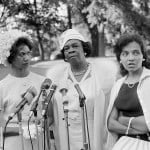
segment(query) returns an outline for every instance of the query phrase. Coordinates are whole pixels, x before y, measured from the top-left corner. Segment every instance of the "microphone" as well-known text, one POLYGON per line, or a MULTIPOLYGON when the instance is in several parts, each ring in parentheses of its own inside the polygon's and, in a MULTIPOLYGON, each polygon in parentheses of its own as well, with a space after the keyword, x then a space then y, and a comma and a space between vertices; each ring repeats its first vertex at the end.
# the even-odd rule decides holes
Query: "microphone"
POLYGON ((66 88, 62 88, 61 87, 60 92, 62 95, 63 96, 65 96, 68 91, 68 89, 66 88))
POLYGON ((66 100, 66 95, 68 91, 68 89, 64 87, 59 90, 62 95, 63 105, 64 114, 65 112, 67 114, 69 111, 67 107, 68 107, 68 103, 69 103, 67 99, 66 100))
POLYGON ((50 102, 55 91, 57 87, 55 84, 51 86, 50 91, 46 99, 46 101, 42 112, 42 116, 45 116, 48 106, 50 102))
MULTIPOLYGON (((21 104, 25 101, 24 97, 28 92, 28 90, 29 92, 32 87, 30 87, 26 90, 27 91, 20 96, 23 98, 22 101, 20 101, 16 107, 16 108, 20 107, 21 104)), ((33 90, 33 89, 32 88, 32 90, 33 90)), ((34 90, 35 90, 35 89, 34 88, 34 90)), ((35 92, 36 94, 36 91, 35 92)))
POLYGON ((63 106, 64 112, 66 115, 69 111, 67 107, 68 107, 68 102, 69 104, 68 100, 64 100, 63 102, 63 106))
POLYGON ((41 86, 41 89, 49 89, 49 87, 50 87, 52 83, 51 79, 47 78, 43 81, 43 82, 41 86))
POLYGON ((23 98, 22 103, 19 104, 21 105, 17 105, 15 112, 11 114, 8 118, 8 120, 10 120, 22 109, 25 105, 26 104, 30 105, 33 99, 37 94, 37 92, 35 88, 34 87, 30 87, 32 88, 29 88, 27 93, 25 94, 23 98))
POLYGON ((41 86, 41 89, 39 94, 37 98, 33 103, 30 110, 31 111, 29 117, 30 118, 34 113, 35 115, 36 111, 38 105, 39 99, 41 95, 44 90, 49 88, 52 82, 49 78, 46 78, 43 82, 41 86))
POLYGON ((81 90, 80 86, 78 85, 80 84, 75 84, 74 86, 76 89, 79 95, 80 105, 80 107, 83 107, 84 106, 84 102, 86 98, 82 91, 81 90))

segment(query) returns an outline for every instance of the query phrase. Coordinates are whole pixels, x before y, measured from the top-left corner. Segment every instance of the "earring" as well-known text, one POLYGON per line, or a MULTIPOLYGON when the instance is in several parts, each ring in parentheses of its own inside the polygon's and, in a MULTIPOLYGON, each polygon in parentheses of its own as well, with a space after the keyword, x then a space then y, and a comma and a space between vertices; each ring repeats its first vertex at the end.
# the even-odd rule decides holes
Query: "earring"
POLYGON ((120 59, 120 64, 122 64, 122 61, 120 59))
POLYGON ((85 57, 87 54, 88 53, 84 53, 85 57))
POLYGON ((67 62, 68 59, 67 58, 63 58, 65 59, 63 60, 67 62))
POLYGON ((142 61, 145 61, 145 58, 143 58, 142 61))

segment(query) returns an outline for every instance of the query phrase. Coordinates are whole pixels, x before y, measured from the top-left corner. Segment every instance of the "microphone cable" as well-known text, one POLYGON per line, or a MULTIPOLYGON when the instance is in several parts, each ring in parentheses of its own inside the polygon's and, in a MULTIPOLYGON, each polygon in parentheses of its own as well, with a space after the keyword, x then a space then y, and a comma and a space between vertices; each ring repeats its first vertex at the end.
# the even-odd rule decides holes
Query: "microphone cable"
POLYGON ((45 134, 46 130, 46 119, 44 119, 44 128, 43 126, 44 132, 43 130, 44 134, 44 138, 43 136, 44 142, 43 140, 44 146, 43 150, 44 149, 45 150, 46 149, 45 144, 46 146, 46 139, 45 141, 46 137, 46 132, 45 134))
POLYGON ((5 142, 5 135, 7 126, 10 120, 8 119, 4 127, 3 136, 3 150, 4 150, 5 142))
POLYGON ((86 120, 87 124, 86 122, 87 130, 87 132, 89 145, 89 150, 91 150, 91 148, 90 141, 91 143, 89 133, 88 118, 87 111, 86 103, 84 103, 85 110, 86 120))
POLYGON ((31 116, 28 120, 28 131, 30 139, 32 150, 34 150, 32 139, 30 129, 29 125, 30 127, 30 124, 31 116))

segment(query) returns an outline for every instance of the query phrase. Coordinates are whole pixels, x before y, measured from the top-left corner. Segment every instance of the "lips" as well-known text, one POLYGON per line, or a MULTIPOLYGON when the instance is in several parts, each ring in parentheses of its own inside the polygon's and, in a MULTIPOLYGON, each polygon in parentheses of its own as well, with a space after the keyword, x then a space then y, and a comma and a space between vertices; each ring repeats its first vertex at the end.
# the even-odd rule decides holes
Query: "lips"
POLYGON ((134 63, 130 63, 129 62, 128 67, 132 68, 136 66, 135 65, 134 63))
POLYGON ((73 58, 77 56, 74 54, 72 55, 67 56, 70 58, 68 59, 73 58))
POLYGON ((29 63, 23 63, 23 65, 29 65, 29 63))

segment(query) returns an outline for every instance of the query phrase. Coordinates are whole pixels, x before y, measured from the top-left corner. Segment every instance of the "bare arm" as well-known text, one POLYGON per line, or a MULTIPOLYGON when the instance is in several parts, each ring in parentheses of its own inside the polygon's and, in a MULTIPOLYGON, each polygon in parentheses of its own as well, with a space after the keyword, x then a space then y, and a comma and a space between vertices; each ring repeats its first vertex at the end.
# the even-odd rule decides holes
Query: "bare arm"
MULTIPOLYGON (((136 117, 132 120, 131 127, 144 133, 147 133, 148 131, 148 126, 147 128, 146 122, 144 116, 139 116, 137 117, 136 117)), ((119 120, 120 123, 127 126, 129 121, 130 117, 120 116, 118 120, 119 120)))
MULTIPOLYGON (((127 124, 123 124, 118 121, 119 114, 117 109, 114 107, 113 108, 108 120, 108 129, 112 132, 114 132, 118 134, 125 134, 127 129, 128 123, 127 124)), ((142 133, 138 130, 131 128, 130 127, 128 134, 140 134, 142 133)))

